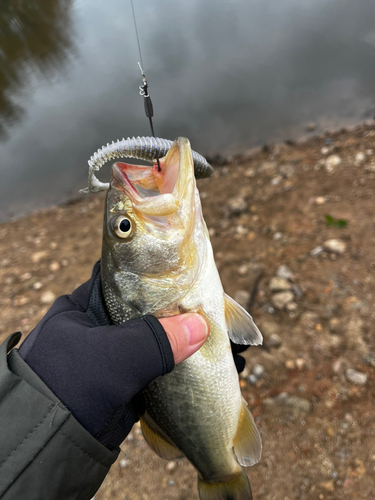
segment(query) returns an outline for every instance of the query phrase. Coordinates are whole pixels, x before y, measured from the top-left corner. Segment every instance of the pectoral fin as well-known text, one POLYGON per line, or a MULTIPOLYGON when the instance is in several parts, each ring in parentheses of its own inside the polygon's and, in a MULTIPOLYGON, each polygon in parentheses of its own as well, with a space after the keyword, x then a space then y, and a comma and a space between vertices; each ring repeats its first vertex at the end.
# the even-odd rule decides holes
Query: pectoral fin
POLYGON ((233 442, 235 454, 240 465, 245 466, 251 466, 255 464, 260 460, 262 448, 261 440, 259 432, 255 425, 254 420, 244 401, 241 410, 237 432, 233 442))
POLYGON ((237 344, 258 345, 263 343, 263 339, 262 335, 249 313, 230 297, 226 294, 224 294, 225 304, 225 317, 230 339, 237 344))
POLYGON ((146 413, 140 418, 141 428, 145 439, 150 448, 158 455, 162 458, 169 460, 173 460, 184 457, 184 455, 172 442, 161 430, 148 414, 146 413))

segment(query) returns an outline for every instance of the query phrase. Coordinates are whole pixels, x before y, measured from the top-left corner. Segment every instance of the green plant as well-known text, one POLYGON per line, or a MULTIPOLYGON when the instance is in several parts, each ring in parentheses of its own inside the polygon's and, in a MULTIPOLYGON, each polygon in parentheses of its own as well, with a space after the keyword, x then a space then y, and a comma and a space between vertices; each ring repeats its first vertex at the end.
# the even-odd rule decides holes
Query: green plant
POLYGON ((332 226, 339 228, 343 228, 347 226, 348 224, 348 220, 342 219, 337 219, 327 214, 324 216, 326 223, 327 227, 332 226))

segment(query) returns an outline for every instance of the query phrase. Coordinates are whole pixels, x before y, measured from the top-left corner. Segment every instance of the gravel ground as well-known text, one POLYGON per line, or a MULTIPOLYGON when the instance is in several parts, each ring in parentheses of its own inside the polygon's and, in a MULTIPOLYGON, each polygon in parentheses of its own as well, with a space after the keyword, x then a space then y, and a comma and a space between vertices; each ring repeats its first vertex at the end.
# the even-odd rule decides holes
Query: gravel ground
MULTIPOLYGON (((241 156, 213 159, 216 164, 214 178, 199 182, 205 218, 209 228, 218 268, 226 291, 250 310, 265 337, 265 348, 251 348, 246 353, 247 366, 239 381, 263 438, 263 455, 260 463, 248 471, 256 500, 346 500, 375 498, 375 312, 373 307, 375 290, 374 230, 375 168, 375 125, 367 124, 354 129, 325 134, 302 143, 270 145, 252 149, 241 156)), ((43 316, 57 295, 68 293, 89 277, 93 263, 100 255, 102 224, 103 195, 95 195, 0 225, 0 278, 3 292, 0 301, 0 342, 13 331, 20 329, 25 336, 43 316)), ((144 442, 138 425, 122 446, 122 453, 94 500, 197 500, 196 474, 187 461, 166 462, 153 454, 144 442)))

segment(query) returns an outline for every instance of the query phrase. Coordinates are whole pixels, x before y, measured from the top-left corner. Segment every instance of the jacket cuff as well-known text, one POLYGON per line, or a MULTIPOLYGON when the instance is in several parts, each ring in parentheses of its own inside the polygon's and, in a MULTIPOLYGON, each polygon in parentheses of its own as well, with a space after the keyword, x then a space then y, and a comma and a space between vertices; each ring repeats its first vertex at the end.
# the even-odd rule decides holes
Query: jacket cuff
POLYGON ((77 492, 77 499, 87 499, 97 491, 118 454, 109 450, 88 433, 75 419, 68 410, 20 357, 17 350, 12 350, 7 358, 7 353, 20 340, 20 334, 13 334, 0 347, 0 428, 8 430, 2 436, 2 445, 0 451, 0 497, 5 500, 24 499, 27 491, 27 500, 45 500, 59 497, 70 498, 71 489, 77 492))

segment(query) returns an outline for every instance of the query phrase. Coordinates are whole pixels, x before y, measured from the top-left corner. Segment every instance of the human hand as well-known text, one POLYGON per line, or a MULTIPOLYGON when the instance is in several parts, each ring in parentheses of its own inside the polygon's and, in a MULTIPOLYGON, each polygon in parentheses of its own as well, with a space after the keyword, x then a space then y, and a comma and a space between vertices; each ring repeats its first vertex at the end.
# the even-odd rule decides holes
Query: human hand
POLYGON ((43 319, 21 345, 19 352, 21 356, 70 411, 77 420, 97 439, 110 449, 115 448, 121 443, 138 419, 138 412, 132 399, 154 379, 171 371, 176 363, 181 362, 200 348, 208 337, 208 325, 202 316, 195 314, 185 314, 159 320, 152 316, 134 319, 119 325, 111 325, 101 296, 99 264, 94 267, 91 280, 75 290, 71 296, 61 296, 54 304, 43 319))
POLYGON ((208 338, 209 328, 207 321, 201 315, 193 313, 189 313, 171 317, 159 319, 168 337, 174 357, 175 365, 189 357, 201 347, 208 338))

